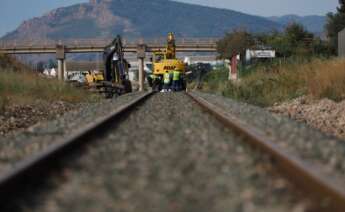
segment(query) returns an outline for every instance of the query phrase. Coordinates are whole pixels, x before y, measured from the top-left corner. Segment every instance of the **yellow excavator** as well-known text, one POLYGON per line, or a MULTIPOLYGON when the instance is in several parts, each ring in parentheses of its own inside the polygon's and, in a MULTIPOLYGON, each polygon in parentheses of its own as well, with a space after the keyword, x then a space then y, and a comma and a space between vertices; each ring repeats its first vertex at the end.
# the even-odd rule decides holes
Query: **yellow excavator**
POLYGON ((149 84, 152 88, 153 90, 157 91, 161 90, 163 82, 162 79, 163 79, 163 75, 168 72, 170 73, 173 71, 177 71, 181 72, 180 77, 181 75, 183 88, 184 90, 186 86, 185 83, 185 77, 186 67, 183 61, 176 58, 176 47, 175 38, 173 33, 169 33, 168 36, 166 50, 162 51, 153 52, 152 61, 152 72, 151 76, 155 77, 154 78, 150 77, 148 78, 149 84))

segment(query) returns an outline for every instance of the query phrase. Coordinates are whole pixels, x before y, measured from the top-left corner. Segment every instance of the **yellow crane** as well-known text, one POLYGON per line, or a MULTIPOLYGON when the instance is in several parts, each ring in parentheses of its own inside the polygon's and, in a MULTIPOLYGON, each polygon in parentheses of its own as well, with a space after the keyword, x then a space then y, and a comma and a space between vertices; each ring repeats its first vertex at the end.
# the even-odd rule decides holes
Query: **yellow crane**
MULTIPOLYGON (((153 81, 151 76, 151 82, 150 84, 154 90, 160 90, 162 86, 162 83, 163 75, 168 72, 169 73, 173 71, 179 71, 181 75, 181 76, 184 80, 185 70, 186 72, 186 67, 183 61, 176 58, 176 47, 175 38, 173 33, 169 33, 168 36, 166 49, 163 51, 158 51, 153 53, 152 62, 152 76, 154 77, 153 81)), ((183 79, 183 88, 185 88, 185 83, 183 79)))

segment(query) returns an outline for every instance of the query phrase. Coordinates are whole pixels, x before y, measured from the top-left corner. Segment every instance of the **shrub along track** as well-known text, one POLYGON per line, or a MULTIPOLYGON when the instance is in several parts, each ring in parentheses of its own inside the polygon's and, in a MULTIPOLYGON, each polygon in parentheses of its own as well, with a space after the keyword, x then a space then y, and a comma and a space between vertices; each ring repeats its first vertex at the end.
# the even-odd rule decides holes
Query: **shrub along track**
MULTIPOLYGON (((14 196, 8 196, 2 192, 1 197, 7 204, 2 204, 3 210, 47 211, 202 211, 301 211, 308 207, 309 200, 302 197, 301 193, 295 190, 293 186, 278 174, 272 164, 272 158, 252 148, 244 142, 248 137, 235 133, 209 114, 205 114, 203 110, 185 94, 179 93, 157 94, 149 98, 144 104, 135 106, 131 111, 120 117, 116 117, 116 122, 106 124, 107 129, 82 137, 81 141, 93 140, 72 154, 60 154, 54 161, 54 171, 37 174, 37 169, 12 184, 7 187, 2 184, 3 188, 8 188, 14 196), (35 196, 29 196, 34 192, 35 196)), ((328 210, 320 205, 311 204, 322 212, 328 210)))

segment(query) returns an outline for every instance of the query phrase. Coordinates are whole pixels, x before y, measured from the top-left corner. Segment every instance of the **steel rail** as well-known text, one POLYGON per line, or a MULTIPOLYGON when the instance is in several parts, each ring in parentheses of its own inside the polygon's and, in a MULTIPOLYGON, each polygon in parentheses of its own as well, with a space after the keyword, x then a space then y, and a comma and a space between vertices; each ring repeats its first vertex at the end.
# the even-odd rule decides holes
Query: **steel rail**
POLYGON ((292 181, 297 186, 303 190, 310 193, 311 196, 321 203, 323 203, 322 208, 323 211, 341 212, 345 211, 345 190, 333 180, 327 178, 301 160, 296 157, 291 155, 275 144, 274 140, 268 137, 263 133, 254 127, 247 124, 231 114, 226 112, 203 98, 196 95, 188 91, 187 94, 191 98, 206 111, 211 114, 225 125, 225 126, 234 130, 241 135, 245 136, 248 143, 254 147, 259 149, 270 156, 277 168, 285 174, 288 180, 292 181))
POLYGON ((60 166, 59 159, 80 149, 85 143, 91 142, 92 138, 98 135, 106 130, 107 126, 111 125, 119 118, 126 114, 153 94, 153 92, 148 92, 115 110, 105 117, 101 117, 97 119, 92 123, 89 124, 73 133, 66 138, 62 138, 54 144, 49 146, 41 152, 36 154, 25 160, 16 164, 14 168, 5 173, 0 176, 0 199, 3 204, 17 197, 15 196, 34 184, 39 183, 41 174, 60 166))

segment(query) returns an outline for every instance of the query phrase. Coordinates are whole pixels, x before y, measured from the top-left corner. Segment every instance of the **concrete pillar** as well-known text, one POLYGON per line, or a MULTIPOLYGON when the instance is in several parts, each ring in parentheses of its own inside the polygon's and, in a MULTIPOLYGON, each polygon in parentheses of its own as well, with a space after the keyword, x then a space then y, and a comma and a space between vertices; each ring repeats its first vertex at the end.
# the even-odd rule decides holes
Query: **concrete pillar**
POLYGON ((64 76, 63 74, 64 77, 65 82, 67 79, 68 72, 67 71, 67 67, 66 62, 67 64, 66 60, 67 59, 63 60, 63 70, 64 76))
POLYGON ((62 59, 58 59, 58 80, 63 80, 64 78, 64 60, 62 59))
POLYGON ((338 56, 342 58, 345 58, 345 29, 342 30, 342 31, 338 33, 338 56))
POLYGON ((144 89, 144 58, 139 58, 138 64, 139 66, 138 80, 139 84, 139 91, 143 91, 144 89))
POLYGON ((138 75, 139 91, 143 91, 144 89, 144 61, 146 54, 146 45, 144 44, 139 44, 137 47, 137 55, 138 61, 139 71, 138 75))
POLYGON ((66 67, 65 58, 65 48, 64 46, 59 44, 59 45, 56 46, 56 58, 58 62, 58 79, 60 80, 64 80, 65 78, 65 71, 66 67))

